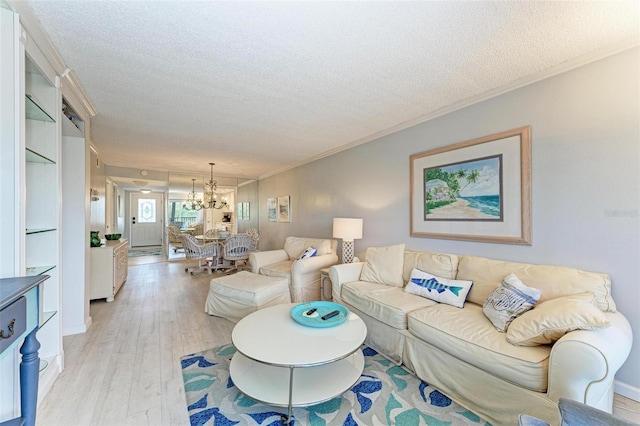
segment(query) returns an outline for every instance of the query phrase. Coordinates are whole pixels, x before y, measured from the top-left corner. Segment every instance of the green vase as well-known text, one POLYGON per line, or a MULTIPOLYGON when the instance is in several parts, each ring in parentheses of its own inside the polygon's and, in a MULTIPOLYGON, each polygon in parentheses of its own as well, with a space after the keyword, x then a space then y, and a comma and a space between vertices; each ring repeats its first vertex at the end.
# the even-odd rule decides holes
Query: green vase
POLYGON ((90 231, 90 246, 93 247, 100 247, 101 245, 101 240, 99 236, 99 231, 90 231))

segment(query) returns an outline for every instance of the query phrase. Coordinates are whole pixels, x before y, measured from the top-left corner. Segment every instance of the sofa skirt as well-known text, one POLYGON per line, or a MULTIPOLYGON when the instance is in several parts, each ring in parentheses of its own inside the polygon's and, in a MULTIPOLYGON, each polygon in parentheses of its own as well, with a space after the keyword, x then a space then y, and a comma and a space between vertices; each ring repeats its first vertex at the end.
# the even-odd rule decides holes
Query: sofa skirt
POLYGON ((400 330, 374 319, 356 308, 347 303, 343 299, 338 302, 349 308, 350 311, 358 315, 365 323, 367 327, 367 336, 364 343, 378 352, 398 365, 402 363, 405 338, 405 334, 404 330, 400 330))
POLYGON ((498 378, 458 359, 425 342, 410 335, 405 335, 403 355, 403 363, 420 378, 466 408, 477 414, 494 425, 518 425, 518 414, 528 414, 542 419, 552 425, 558 425, 558 411, 557 404, 550 400, 546 393, 531 391, 498 378))

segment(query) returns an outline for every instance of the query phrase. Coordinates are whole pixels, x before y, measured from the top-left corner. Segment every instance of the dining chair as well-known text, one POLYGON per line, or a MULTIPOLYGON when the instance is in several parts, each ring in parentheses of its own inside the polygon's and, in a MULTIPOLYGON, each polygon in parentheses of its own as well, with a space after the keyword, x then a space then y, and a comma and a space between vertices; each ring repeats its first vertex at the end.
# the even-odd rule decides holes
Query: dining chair
POLYGON ((252 245, 250 249, 250 251, 255 251, 257 250, 257 246, 260 236, 260 234, 257 228, 253 227, 247 229, 246 234, 250 237, 252 241, 252 245))
POLYGON ((219 234, 217 229, 209 229, 204 233, 205 239, 215 239, 219 238, 219 234))
POLYGON ((188 260, 190 259, 198 261, 198 266, 190 267, 185 268, 185 272, 190 272, 193 276, 195 271, 204 270, 208 269, 211 274, 213 267, 208 261, 208 258, 212 258, 214 264, 218 256, 218 243, 214 242, 202 244, 198 244, 197 240, 192 235, 186 234, 182 234, 181 236, 186 258, 188 260))
POLYGON ((225 240, 222 252, 223 261, 229 265, 224 267, 228 268, 227 274, 239 270, 238 263, 241 262, 246 266, 253 242, 250 236, 246 234, 232 234, 225 240))
POLYGON ((168 240, 173 248, 175 254, 180 250, 184 250, 181 237, 182 234, 177 227, 173 225, 167 226, 168 236, 168 240))

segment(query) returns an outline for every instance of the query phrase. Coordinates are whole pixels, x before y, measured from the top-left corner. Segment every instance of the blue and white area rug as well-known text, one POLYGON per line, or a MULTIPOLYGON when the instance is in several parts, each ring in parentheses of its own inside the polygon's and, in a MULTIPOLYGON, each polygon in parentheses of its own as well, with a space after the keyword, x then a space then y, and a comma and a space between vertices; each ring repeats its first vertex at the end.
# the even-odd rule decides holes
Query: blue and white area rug
MULTIPOLYGON (((358 382, 341 396, 317 405, 293 409, 294 420, 291 424, 296 426, 359 425, 363 426, 386 425, 410 426, 427 425, 472 425, 491 426, 486 421, 456 403, 403 368, 394 364, 372 349, 362 346, 365 357, 365 368, 358 382)), ((242 425, 278 426, 282 424, 281 415, 286 414, 287 408, 275 407, 256 402, 243 394, 234 386, 229 374, 229 365, 236 348, 229 344, 210 350, 181 358, 181 362, 186 398, 191 425, 242 425)))

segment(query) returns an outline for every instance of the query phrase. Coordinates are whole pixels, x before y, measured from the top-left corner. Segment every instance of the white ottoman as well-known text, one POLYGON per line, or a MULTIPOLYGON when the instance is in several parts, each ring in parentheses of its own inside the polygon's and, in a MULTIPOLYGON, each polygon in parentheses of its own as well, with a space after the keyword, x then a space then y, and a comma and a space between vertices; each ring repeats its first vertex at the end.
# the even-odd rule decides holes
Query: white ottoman
POLYGON ((279 304, 290 303, 290 294, 286 278, 273 277, 256 274, 246 271, 241 271, 235 274, 212 279, 210 283, 210 288, 205 305, 205 310, 208 314, 218 316, 237 322, 244 317, 257 310, 265 307, 279 304))

